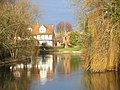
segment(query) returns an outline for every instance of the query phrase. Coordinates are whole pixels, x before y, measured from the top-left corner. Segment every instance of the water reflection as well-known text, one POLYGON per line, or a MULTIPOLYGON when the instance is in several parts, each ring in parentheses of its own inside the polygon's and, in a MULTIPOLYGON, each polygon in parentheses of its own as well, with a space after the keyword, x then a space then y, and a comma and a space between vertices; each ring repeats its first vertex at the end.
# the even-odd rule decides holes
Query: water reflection
POLYGON ((66 89, 73 90, 119 90, 120 88, 119 86, 120 82, 120 78, 118 73, 111 73, 113 72, 99 74, 99 73, 92 74, 84 72, 84 71, 80 66, 81 60, 79 55, 71 55, 65 54, 67 55, 46 55, 33 58, 30 59, 32 60, 28 63, 20 63, 13 66, 0 68, 0 90, 49 90, 47 89, 54 90, 59 90, 60 87, 62 87, 62 90, 68 90, 66 89))
MULTIPOLYGON (((34 87, 34 83, 39 83, 40 85, 44 85, 48 82, 50 81, 50 82, 54 80, 57 75, 56 76, 57 71, 59 75, 61 75, 70 74, 71 72, 71 67, 74 61, 70 61, 74 58, 72 55, 42 55, 41 56, 30 59, 32 60, 28 63, 20 63, 13 66, 0 68, 1 71, 0 76, 0 90, 25 90, 30 87, 32 88, 34 87)), ((79 62, 75 65, 77 66, 78 69, 80 67, 78 66, 79 62)), ((81 58, 77 59, 80 60, 80 59, 81 58)))
POLYGON ((120 85, 119 87, 120 82, 120 78, 119 73, 115 72, 110 72, 106 73, 100 73, 102 74, 98 73, 97 73, 89 75, 87 74, 85 77, 86 84, 89 86, 89 90, 120 90, 120 85))
POLYGON ((54 55, 43 55, 45 56, 37 57, 33 63, 35 64, 33 64, 34 66, 34 71, 35 77, 33 77, 37 80, 41 80, 40 81, 43 86, 47 81, 53 80, 55 75, 55 62, 53 56, 54 55))
POLYGON ((58 71, 59 75, 65 75, 67 79, 68 77, 69 79, 70 74, 75 71, 78 70, 79 70, 80 64, 80 57, 78 56, 71 55, 71 56, 68 54, 64 54, 66 55, 62 55, 60 59, 59 58, 60 62, 59 64, 60 64, 58 68, 58 71))

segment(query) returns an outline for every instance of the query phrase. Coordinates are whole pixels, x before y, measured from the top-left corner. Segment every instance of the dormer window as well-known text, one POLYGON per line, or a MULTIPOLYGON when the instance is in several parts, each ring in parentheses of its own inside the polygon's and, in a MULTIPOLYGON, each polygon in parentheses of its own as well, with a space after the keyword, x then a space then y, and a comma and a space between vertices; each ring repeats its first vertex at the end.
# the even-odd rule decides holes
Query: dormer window
POLYGON ((41 33, 45 33, 46 31, 46 27, 42 25, 39 29, 40 34, 41 33))

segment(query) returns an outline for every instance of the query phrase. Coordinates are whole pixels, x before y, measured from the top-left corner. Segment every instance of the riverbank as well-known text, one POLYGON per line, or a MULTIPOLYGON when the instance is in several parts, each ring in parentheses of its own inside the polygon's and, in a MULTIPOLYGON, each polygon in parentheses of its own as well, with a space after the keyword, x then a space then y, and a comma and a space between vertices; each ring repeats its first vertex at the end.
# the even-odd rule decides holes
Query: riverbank
POLYGON ((57 48, 52 52, 50 53, 57 54, 81 54, 81 48, 79 47, 69 47, 65 48, 57 48))
POLYGON ((0 67, 6 66, 15 65, 19 63, 23 63, 30 62, 32 60, 29 58, 25 58, 27 59, 17 59, 13 60, 9 59, 11 60, 0 61, 0 67))
MULTIPOLYGON (((29 62, 30 60, 30 58, 26 59, 25 59, 23 60, 24 59, 11 60, 0 61, 0 67, 4 66, 15 65, 15 64, 29 62)), ((49 54, 81 54, 81 51, 52 51, 54 52, 50 52, 49 54)))
POLYGON ((81 54, 81 51, 53 51, 55 52, 50 52, 53 54, 81 54))
POLYGON ((52 47, 47 47, 47 49, 45 50, 41 50, 40 53, 43 54, 81 54, 82 51, 81 50, 79 47, 69 47, 65 48, 61 47, 57 47, 51 48, 52 47))

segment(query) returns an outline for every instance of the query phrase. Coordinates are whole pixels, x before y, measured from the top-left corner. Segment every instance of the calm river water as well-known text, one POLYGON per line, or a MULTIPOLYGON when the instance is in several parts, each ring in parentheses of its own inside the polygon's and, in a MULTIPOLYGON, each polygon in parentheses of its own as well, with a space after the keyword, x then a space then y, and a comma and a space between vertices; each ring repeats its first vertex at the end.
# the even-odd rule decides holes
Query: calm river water
POLYGON ((87 72, 84 71, 81 67, 81 59, 79 55, 70 55, 66 54, 64 55, 43 55, 33 58, 30 59, 32 60, 28 63, 20 63, 13 66, 8 67, 0 68, 0 90, 120 90, 120 78, 118 73, 110 73, 112 72, 106 73, 100 73, 102 74, 97 73, 91 74, 87 72))

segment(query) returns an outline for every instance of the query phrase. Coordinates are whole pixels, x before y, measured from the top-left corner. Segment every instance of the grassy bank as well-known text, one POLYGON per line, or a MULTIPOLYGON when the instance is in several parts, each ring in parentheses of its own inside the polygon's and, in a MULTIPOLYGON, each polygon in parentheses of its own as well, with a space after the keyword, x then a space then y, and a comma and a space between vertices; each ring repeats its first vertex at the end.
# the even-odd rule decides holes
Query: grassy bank
POLYGON ((81 50, 80 47, 69 47, 65 48, 58 48, 57 51, 80 51, 81 50))

